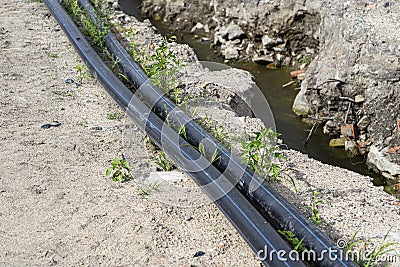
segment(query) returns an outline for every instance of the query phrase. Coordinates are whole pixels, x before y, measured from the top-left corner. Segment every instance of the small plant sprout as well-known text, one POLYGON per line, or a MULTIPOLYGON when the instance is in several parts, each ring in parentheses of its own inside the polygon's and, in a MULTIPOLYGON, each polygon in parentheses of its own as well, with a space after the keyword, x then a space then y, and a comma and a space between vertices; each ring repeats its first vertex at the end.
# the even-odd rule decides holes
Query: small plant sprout
POLYGON ((319 206, 320 204, 326 202, 323 200, 319 200, 317 199, 319 194, 321 193, 317 191, 313 191, 312 194, 312 200, 311 205, 304 207, 311 210, 311 221, 316 224, 323 222, 323 220, 321 217, 320 211, 319 210, 319 206))
POLYGON ((184 138, 187 139, 187 135, 186 128, 184 124, 181 124, 179 127, 179 129, 178 134, 184 138))
POLYGON ((156 183, 150 183, 144 186, 140 186, 138 190, 138 194, 141 198, 145 198, 149 196, 150 195, 152 191, 156 191, 160 189, 160 184, 155 182, 156 183))
POLYGON ((346 244, 345 251, 349 258, 354 260, 359 266, 368 267, 382 266, 379 260, 383 258, 389 259, 390 256, 394 258, 399 256, 396 252, 396 250, 392 247, 399 244, 398 242, 385 242, 391 230, 389 230, 378 245, 373 246, 370 240, 365 241, 361 240, 356 241, 357 231, 353 236, 346 244), (393 253, 393 255, 388 256, 389 253, 393 253))
POLYGON ((169 172, 167 171, 172 171, 174 166, 173 167, 173 163, 167 158, 166 154, 162 151, 161 151, 155 155, 151 158, 151 162, 152 161, 157 165, 164 171, 169 172))
POLYGON ((152 42, 144 47, 138 47, 138 45, 133 42, 131 45, 130 53, 135 60, 140 63, 153 84, 161 89, 177 104, 182 104, 185 100, 182 94, 182 89, 178 87, 181 81, 178 77, 179 70, 182 66, 182 64, 174 51, 167 46, 167 42, 173 42, 174 38, 171 38, 158 43, 152 42))
POLYGON ((256 133, 256 137, 250 140, 241 142, 241 148, 240 153, 241 157, 245 163, 249 165, 256 173, 264 177, 268 181, 272 180, 275 181, 280 181, 280 178, 282 178, 282 170, 278 161, 282 159, 286 159, 281 153, 278 145, 276 144, 280 135, 272 130, 273 129, 267 128, 269 129, 263 129, 256 133))
POLYGON ((127 161, 124 159, 114 158, 112 162, 111 163, 111 167, 109 167, 106 171, 106 177, 111 177, 113 181, 118 182, 127 181, 131 179, 132 179, 132 177, 130 173, 131 168, 127 161))
POLYGON ((303 54, 301 58, 297 61, 301 64, 306 64, 307 66, 311 64, 312 60, 312 59, 311 55, 305 54, 303 54))
MULTIPOLYGON (((396 242, 386 242, 386 240, 390 231, 390 229, 385 235, 379 245, 375 246, 366 254, 367 258, 367 262, 364 265, 364 267, 377 266, 378 266, 379 262, 379 260, 382 256, 395 251, 393 248, 389 248, 395 245, 396 245, 400 244, 396 242)), ((368 242, 365 246, 367 248, 370 242, 368 242)))
POLYGON ((79 5, 78 0, 65 0, 67 1, 62 1, 62 4, 66 10, 71 16, 75 18, 80 14, 82 13, 82 12, 79 5))
POLYGON ((84 79, 88 80, 91 76, 91 74, 89 70, 86 65, 78 63, 74 68, 77 72, 77 77, 78 79, 81 84, 84 79))
POLYGON ((212 164, 221 158, 222 157, 218 155, 218 149, 215 149, 215 150, 211 156, 211 157, 208 156, 203 142, 202 141, 199 145, 198 150, 203 157, 209 160, 211 164, 212 164))
POLYGON ((276 231, 281 235, 292 245, 294 250, 298 252, 306 251, 307 250, 303 243, 304 238, 300 240, 296 236, 293 232, 289 231, 281 230, 276 231))
POLYGON ((122 118, 123 114, 120 112, 114 112, 116 113, 111 113, 107 114, 107 119, 112 120, 120 120, 122 118))

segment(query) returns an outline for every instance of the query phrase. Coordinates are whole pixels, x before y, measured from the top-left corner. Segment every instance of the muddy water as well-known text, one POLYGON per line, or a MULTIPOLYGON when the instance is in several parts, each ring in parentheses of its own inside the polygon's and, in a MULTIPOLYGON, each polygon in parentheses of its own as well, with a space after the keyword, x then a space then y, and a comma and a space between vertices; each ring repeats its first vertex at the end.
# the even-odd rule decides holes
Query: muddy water
MULTIPOLYGON (((281 135, 284 142, 289 148, 297 150, 307 154, 311 157, 331 165, 338 166, 355 171, 359 173, 373 177, 374 184, 378 186, 387 184, 380 176, 370 172, 367 168, 363 157, 349 158, 346 153, 342 148, 333 148, 329 147, 329 137, 322 133, 322 128, 318 127, 305 145, 311 125, 305 123, 297 116, 292 112, 291 107, 295 97, 298 92, 296 88, 300 86, 295 84, 282 89, 282 85, 291 81, 290 73, 290 69, 278 69, 272 70, 258 64, 250 62, 237 62, 233 63, 228 63, 230 66, 246 70, 250 72, 255 76, 257 84, 267 99, 269 103, 275 118, 277 130, 281 135)), ((170 31, 167 26, 158 21, 151 21, 165 37, 176 36, 178 42, 190 45, 195 51, 200 61, 211 61, 224 63, 222 58, 218 57, 214 50, 210 46, 210 42, 203 42, 198 39, 196 39, 194 35, 170 31)), ((140 0, 120 0, 119 3, 124 12, 131 14, 141 20, 142 18, 137 9, 141 2, 140 0)), ((391 186, 387 186, 386 191, 391 191, 391 186)))

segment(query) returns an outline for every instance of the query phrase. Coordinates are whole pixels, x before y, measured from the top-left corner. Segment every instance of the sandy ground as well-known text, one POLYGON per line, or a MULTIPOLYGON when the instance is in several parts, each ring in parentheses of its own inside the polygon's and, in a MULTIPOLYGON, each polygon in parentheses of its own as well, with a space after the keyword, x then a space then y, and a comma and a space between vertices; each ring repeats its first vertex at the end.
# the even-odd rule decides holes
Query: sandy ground
MULTIPOLYGON (((67 83, 66 79, 79 80, 75 66, 81 64, 78 56, 43 3, 3 0, 0 6, 0 73, 1 77, 0 106, 1 147, 0 164, 2 172, 0 181, 0 266, 44 266, 48 265, 71 266, 81 265, 124 266, 260 266, 251 250, 219 211, 199 196, 200 205, 188 208, 165 204, 152 195, 144 199, 138 195, 138 182, 157 169, 149 160, 143 134, 125 118, 114 120, 106 119, 110 113, 122 112, 94 79, 84 79, 80 87, 67 83), (114 157, 122 157, 122 153, 128 157, 132 168, 133 181, 120 184, 105 178, 105 171, 114 157), (46 124, 57 125, 61 123, 58 127, 42 128, 46 124)), ((304 206, 309 205, 312 191, 318 191, 325 202, 320 205, 320 211, 325 223, 320 226, 334 239, 349 238, 358 231, 360 239, 378 241, 391 229, 388 241, 400 241, 398 219, 400 212, 398 201, 372 185, 369 178, 343 169, 323 164, 295 151, 286 151, 291 174, 295 179, 299 194, 293 194, 293 188, 286 182, 275 187, 308 216, 309 212, 304 206)), ((198 198, 199 193, 188 179, 183 184, 198 198)))

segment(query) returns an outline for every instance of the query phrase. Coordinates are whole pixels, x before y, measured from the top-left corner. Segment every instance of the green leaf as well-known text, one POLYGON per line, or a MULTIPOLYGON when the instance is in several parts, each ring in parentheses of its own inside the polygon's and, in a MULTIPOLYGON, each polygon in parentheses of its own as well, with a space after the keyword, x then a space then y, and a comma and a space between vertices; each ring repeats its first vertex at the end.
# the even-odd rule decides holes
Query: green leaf
POLYGON ((110 176, 112 171, 113 171, 113 168, 108 168, 106 171, 106 177, 109 177, 110 176))

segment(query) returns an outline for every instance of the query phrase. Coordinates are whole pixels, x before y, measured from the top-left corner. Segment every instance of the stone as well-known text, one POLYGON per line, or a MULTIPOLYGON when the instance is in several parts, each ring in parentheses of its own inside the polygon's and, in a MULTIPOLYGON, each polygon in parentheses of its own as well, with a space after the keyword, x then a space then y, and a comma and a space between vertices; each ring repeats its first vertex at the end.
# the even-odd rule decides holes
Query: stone
POLYGON ((340 132, 340 128, 337 122, 333 121, 334 120, 330 120, 326 122, 323 128, 323 133, 327 135, 334 136, 338 136, 340 132))
POLYGON ((355 98, 355 103, 361 103, 365 101, 365 97, 364 97, 361 95, 356 95, 355 98))
POLYGON ((302 66, 301 64, 299 69, 302 70, 306 68, 307 67, 307 63, 303 63, 302 66))
POLYGON ((360 155, 364 156, 367 152, 367 143, 364 141, 358 141, 357 144, 360 155))
POLYGON ((285 67, 290 65, 291 61, 291 57, 287 56, 286 56, 282 63, 282 66, 286 66, 285 67))
POLYGON ((299 76, 297 75, 304 74, 305 72, 305 70, 303 69, 299 70, 298 70, 290 72, 291 77, 293 78, 297 78, 299 76))
POLYGON ((355 157, 360 154, 359 153, 358 146, 354 140, 346 140, 345 143, 345 150, 348 154, 351 157, 355 157))
POLYGON ((400 153, 400 146, 394 146, 396 147, 392 147, 388 149, 386 153, 393 154, 400 153))
POLYGON ((332 147, 343 147, 345 146, 346 138, 342 137, 342 138, 335 139, 331 139, 329 143, 329 146, 332 147))
POLYGON ((274 61, 273 56, 271 55, 262 55, 264 56, 255 55, 252 60, 255 63, 265 65, 271 63, 275 62, 274 61))
POLYGON ((311 112, 311 106, 307 99, 305 95, 307 89, 304 82, 303 82, 301 86, 301 89, 297 95, 294 101, 294 103, 292 107, 293 112, 294 112, 299 116, 306 116, 310 114, 311 112))
POLYGON ((305 75, 307 74, 304 73, 302 73, 298 75, 297 78, 298 80, 303 81, 305 79, 305 75))
POLYGON ((362 131, 366 129, 370 123, 371 121, 369 117, 368 116, 364 116, 358 121, 357 125, 358 129, 362 131))
POLYGON ((381 173, 383 177, 389 180, 397 180, 397 178, 393 176, 386 172, 383 172, 381 173))
POLYGON ((245 36, 245 32, 240 28, 240 26, 232 22, 226 27, 223 27, 219 32, 220 35, 225 39, 229 40, 240 39, 245 36))
POLYGON ((227 41, 220 35, 219 34, 215 34, 214 37, 214 45, 222 44, 226 44, 227 41))
POLYGON ((204 25, 202 23, 198 22, 191 30, 191 33, 194 33, 198 31, 196 30, 200 30, 204 29, 204 25))
POLYGON ((276 58, 280 63, 285 57, 285 56, 281 54, 276 54, 276 58))
POLYGON ((347 124, 349 125, 345 125, 341 126, 341 133, 344 137, 353 138, 354 140, 355 136, 355 132, 354 125, 352 124, 347 124))
POLYGON ((254 44, 250 43, 247 45, 246 51, 245 49, 245 53, 248 55, 251 55, 253 53, 254 49, 254 44))
POLYGON ((306 49, 306 53, 311 55, 315 54, 315 50, 311 48, 307 47, 304 49, 306 49))
POLYGON ((370 167, 375 168, 381 172, 386 172, 390 174, 392 176, 399 176, 400 174, 400 165, 394 163, 389 161, 385 156, 384 154, 384 150, 380 151, 379 148, 374 145, 371 145, 369 153, 367 159, 367 163, 370 167))
POLYGON ((222 53, 225 58, 225 59, 229 60, 230 59, 238 59, 239 57, 239 52, 238 48, 232 45, 229 45, 224 48, 222 48, 222 53))
POLYGON ((264 47, 268 49, 270 49, 279 44, 282 43, 282 39, 278 38, 280 39, 275 39, 268 36, 269 35, 264 35, 261 40, 264 47))

